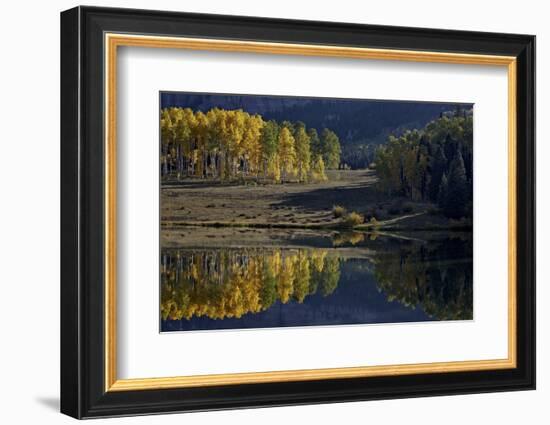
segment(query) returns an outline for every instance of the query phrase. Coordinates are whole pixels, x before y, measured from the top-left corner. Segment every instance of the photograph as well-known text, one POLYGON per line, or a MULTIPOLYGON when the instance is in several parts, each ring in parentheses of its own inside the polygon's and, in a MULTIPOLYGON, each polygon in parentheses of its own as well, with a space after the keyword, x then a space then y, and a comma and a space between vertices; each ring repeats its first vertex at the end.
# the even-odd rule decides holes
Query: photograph
POLYGON ((444 321, 473 320, 473 136, 474 104, 401 100, 363 99, 163 91, 159 93, 160 262, 160 332, 166 332, 444 321))

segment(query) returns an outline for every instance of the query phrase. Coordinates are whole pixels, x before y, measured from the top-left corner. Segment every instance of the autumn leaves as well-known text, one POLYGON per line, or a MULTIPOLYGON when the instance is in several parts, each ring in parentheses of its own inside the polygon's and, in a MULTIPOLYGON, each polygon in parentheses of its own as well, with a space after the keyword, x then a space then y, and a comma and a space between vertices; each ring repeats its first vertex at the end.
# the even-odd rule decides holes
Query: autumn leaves
POLYGON ((205 113, 187 108, 172 107, 161 110, 160 122, 161 132, 161 149, 160 160, 162 181, 178 180, 193 178, 223 181, 257 181, 276 183, 321 181, 326 180, 325 168, 339 168, 341 150, 338 136, 329 129, 323 129, 320 136, 314 128, 308 128, 301 122, 292 123, 286 120, 280 123, 273 120, 266 121, 258 114, 250 114, 241 110, 227 110, 214 108, 205 113))

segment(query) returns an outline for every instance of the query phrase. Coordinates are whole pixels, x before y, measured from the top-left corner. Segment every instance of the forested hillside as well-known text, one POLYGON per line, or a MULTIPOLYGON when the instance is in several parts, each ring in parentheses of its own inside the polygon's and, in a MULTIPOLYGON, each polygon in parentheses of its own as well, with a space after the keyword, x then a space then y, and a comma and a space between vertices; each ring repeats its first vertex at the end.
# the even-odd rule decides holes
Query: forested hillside
POLYGON ((376 153, 375 165, 380 189, 392 195, 406 196, 412 200, 430 201, 438 204, 446 216, 453 218, 471 216, 473 191, 473 116, 471 112, 458 109, 452 114, 445 114, 440 118, 429 123, 421 130, 408 131, 399 137, 390 136, 387 144, 379 147, 376 153))
POLYGON ((389 135, 399 136, 407 130, 423 128, 426 124, 448 111, 453 111, 458 107, 462 109, 470 109, 471 105, 463 105, 429 102, 383 101, 356 99, 342 99, 248 95, 227 95, 180 93, 163 93, 161 99, 161 108, 185 106, 193 110, 205 113, 214 108, 230 110, 242 109, 253 115, 258 114, 266 120, 301 122, 307 126, 319 129, 329 128, 338 135, 341 146, 341 162, 353 169, 365 168, 373 161, 376 145, 385 143, 389 135))

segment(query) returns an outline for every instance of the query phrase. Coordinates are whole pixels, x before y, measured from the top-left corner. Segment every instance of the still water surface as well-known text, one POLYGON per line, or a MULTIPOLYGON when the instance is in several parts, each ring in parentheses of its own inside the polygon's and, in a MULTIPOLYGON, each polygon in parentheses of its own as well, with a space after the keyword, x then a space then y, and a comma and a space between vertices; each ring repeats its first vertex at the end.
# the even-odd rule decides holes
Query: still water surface
POLYGON ((332 240, 332 247, 306 246, 295 247, 283 246, 256 247, 166 248, 161 250, 161 332, 177 331, 355 324, 393 323, 450 320, 471 320, 473 315, 472 260, 472 237, 461 235, 414 238, 365 236, 364 234, 341 234, 332 240))

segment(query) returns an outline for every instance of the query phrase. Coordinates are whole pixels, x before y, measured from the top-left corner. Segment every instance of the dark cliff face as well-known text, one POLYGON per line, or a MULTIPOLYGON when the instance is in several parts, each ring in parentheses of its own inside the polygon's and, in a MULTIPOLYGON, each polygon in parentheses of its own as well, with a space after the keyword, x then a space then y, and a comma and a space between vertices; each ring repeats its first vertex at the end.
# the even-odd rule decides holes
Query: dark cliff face
POLYGON ((308 126, 320 130, 325 127, 332 129, 340 138, 341 142, 350 144, 359 143, 384 143, 389 133, 395 134, 411 128, 421 128, 430 121, 439 117, 443 113, 456 110, 458 105, 462 110, 472 108, 471 104, 438 103, 430 102, 389 101, 354 99, 344 99, 280 96, 214 94, 163 92, 161 96, 161 108, 173 106, 186 107, 205 112, 215 107, 226 109, 242 109, 253 114, 260 114, 266 119, 274 119, 278 121, 302 121, 308 126))

